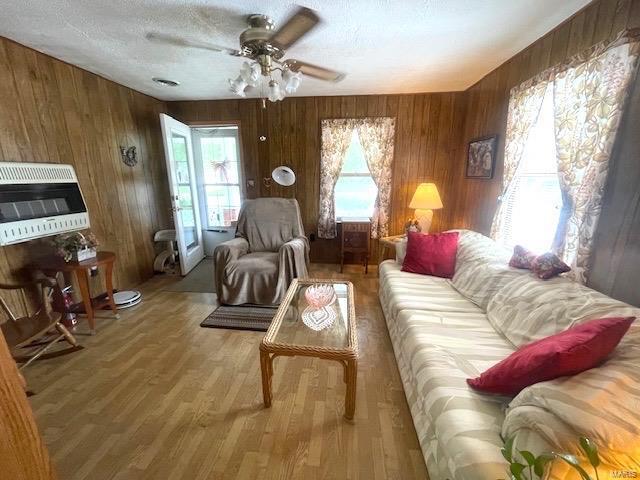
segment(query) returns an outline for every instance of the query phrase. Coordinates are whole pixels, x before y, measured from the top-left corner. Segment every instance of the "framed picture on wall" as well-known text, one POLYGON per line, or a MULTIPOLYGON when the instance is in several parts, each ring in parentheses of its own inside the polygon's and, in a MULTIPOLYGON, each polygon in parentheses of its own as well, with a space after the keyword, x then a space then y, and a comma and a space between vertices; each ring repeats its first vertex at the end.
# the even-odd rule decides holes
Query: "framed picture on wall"
POLYGON ((493 178, 495 164, 497 145, 497 135, 493 135, 472 140, 469 144, 466 171, 466 177, 470 178, 489 179, 493 178))

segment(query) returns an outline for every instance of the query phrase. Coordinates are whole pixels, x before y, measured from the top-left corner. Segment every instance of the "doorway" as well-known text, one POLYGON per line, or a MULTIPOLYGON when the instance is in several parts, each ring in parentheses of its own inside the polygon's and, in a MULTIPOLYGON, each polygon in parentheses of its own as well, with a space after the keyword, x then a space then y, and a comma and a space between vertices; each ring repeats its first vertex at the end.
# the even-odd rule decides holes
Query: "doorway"
POLYGON ((197 184, 199 195, 201 216, 203 220, 203 236, 205 255, 212 256, 215 248, 218 244, 235 237, 235 228, 244 197, 239 129, 236 123, 226 125, 204 126, 191 127, 194 150, 197 184))

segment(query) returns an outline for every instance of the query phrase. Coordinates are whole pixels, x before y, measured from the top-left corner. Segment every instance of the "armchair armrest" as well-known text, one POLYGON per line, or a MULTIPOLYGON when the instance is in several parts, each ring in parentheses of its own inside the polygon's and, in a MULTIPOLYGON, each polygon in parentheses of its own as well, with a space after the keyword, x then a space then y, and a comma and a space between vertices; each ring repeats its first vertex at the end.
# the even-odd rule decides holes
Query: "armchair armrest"
POLYGON ((219 299, 222 299, 223 295, 222 293, 225 270, 228 264, 233 261, 248 253, 249 249, 249 243, 245 238, 237 237, 236 238, 223 242, 217 246, 214 251, 215 288, 219 299))
POLYGON ((309 257, 309 243, 307 238, 303 236, 299 236, 290 240, 281 246, 279 250, 279 262, 280 278, 287 278, 287 288, 292 278, 301 278, 306 277, 308 273, 309 257))
POLYGON ((223 242, 217 246, 214 251, 214 255, 215 263, 217 264, 219 260, 224 260, 225 264, 232 260, 236 259, 243 255, 247 254, 249 249, 249 245, 247 240, 241 237, 236 237, 236 238, 223 242))
POLYGON ((304 252, 307 263, 308 263, 309 243, 307 238, 303 236, 299 236, 292 239, 282 245, 279 250, 281 252, 286 249, 290 249, 299 250, 304 252))

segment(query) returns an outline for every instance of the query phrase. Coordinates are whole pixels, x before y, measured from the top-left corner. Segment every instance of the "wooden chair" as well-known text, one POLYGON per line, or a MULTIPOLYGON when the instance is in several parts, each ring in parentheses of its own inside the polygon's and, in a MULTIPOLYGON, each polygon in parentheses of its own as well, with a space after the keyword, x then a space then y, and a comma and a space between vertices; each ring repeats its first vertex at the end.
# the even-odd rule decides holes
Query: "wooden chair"
POLYGON ((63 314, 52 311, 51 305, 53 294, 62 295, 55 279, 44 277, 27 284, 13 285, 0 283, 0 305, 9 318, 0 327, 16 362, 25 361, 20 368, 24 368, 44 354, 59 341, 65 339, 75 351, 78 346, 77 340, 61 322, 63 314), (2 290, 19 290, 22 308, 25 313, 21 316, 15 314, 1 295, 2 290), (27 296, 26 291, 34 288, 38 289, 40 298, 36 309, 33 313, 29 313, 27 296), (31 349, 26 354, 20 349, 31 349))

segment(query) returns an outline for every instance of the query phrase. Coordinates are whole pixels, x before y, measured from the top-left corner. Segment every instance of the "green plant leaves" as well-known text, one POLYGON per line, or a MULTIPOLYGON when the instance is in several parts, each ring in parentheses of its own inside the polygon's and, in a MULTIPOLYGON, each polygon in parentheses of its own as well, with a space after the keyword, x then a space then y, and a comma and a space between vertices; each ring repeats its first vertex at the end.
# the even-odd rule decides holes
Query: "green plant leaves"
POLYGON ((599 458, 597 445, 589 439, 585 437, 580 437, 579 442, 580 446, 585 453, 591 465, 595 468, 599 467, 600 462, 599 458))
POLYGON ((501 448, 501 452, 506 461, 510 463, 513 461, 513 454, 512 456, 513 449, 514 437, 509 437, 505 442, 503 447, 501 448))
MULTIPOLYGON (((536 456, 531 452, 526 450, 521 450, 517 452, 526 463, 522 463, 515 458, 519 456, 514 454, 513 449, 514 441, 514 437, 510 437, 505 442, 501 451, 502 455, 509 464, 510 480, 533 480, 533 474, 542 479, 550 462, 556 459, 559 459, 566 463, 579 473, 581 480, 592 480, 592 478, 580 464, 580 462, 576 456, 564 453, 546 453, 536 456)), ((579 443, 580 447, 584 452, 596 472, 596 480, 597 478, 597 468, 600 464, 597 445, 589 439, 585 437, 579 437, 579 443)))
POLYGON ((540 478, 542 478, 545 472, 545 468, 547 464, 555 459, 554 455, 546 453, 540 455, 535 459, 534 466, 534 473, 540 478))
POLYGON ((529 466, 533 466, 535 462, 536 457, 530 452, 525 450, 526 451, 519 451, 519 452, 529 466))
POLYGON ((592 480, 586 471, 581 467, 577 458, 573 455, 560 453, 556 453, 555 456, 561 459, 573 467, 580 475, 583 480, 592 480))
POLYGON ((527 467, 525 465, 518 462, 513 462, 510 466, 510 471, 512 474, 514 479, 517 480, 525 480, 522 475, 523 470, 527 467))

